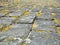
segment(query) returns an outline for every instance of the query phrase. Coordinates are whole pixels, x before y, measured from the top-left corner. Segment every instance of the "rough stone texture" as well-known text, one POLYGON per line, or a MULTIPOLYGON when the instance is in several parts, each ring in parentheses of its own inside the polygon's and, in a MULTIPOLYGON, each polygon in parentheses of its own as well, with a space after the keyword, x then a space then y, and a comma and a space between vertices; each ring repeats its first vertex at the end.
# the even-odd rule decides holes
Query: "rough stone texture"
POLYGON ((39 7, 37 6, 36 8, 32 9, 30 9, 34 7, 30 5, 31 6, 29 6, 22 8, 20 8, 22 9, 18 11, 18 10, 15 11, 11 13, 8 13, 7 16, 2 16, 4 15, 0 14, 1 19, 0 17, 0 26, 2 24, 5 26, 1 26, 0 28, 3 28, 1 27, 6 28, 7 26, 6 25, 11 26, 9 25, 13 26, 10 28, 9 27, 7 31, 3 31, 4 30, 4 29, 3 30, 1 29, 0 30, 2 30, 2 33, 1 31, 0 34, 0 45, 23 45, 21 44, 26 43, 28 45, 60 45, 60 34, 59 34, 55 31, 57 30, 56 27, 56 24, 58 24, 59 26, 57 26, 58 27, 60 27, 60 26, 59 24, 60 24, 60 22, 56 23, 57 22, 54 22, 54 18, 60 19, 60 14, 59 16, 60 12, 59 14, 60 10, 57 9, 58 7, 55 8, 51 7, 53 9, 49 9, 49 8, 50 7, 46 6, 43 8, 42 9, 39 5, 39 7), (37 11, 38 12, 41 11, 40 13, 44 13, 40 16, 36 16, 37 11), (29 14, 25 14, 26 12, 24 11, 29 11, 30 13, 29 14), (51 13, 56 13, 56 16, 51 15, 51 13))

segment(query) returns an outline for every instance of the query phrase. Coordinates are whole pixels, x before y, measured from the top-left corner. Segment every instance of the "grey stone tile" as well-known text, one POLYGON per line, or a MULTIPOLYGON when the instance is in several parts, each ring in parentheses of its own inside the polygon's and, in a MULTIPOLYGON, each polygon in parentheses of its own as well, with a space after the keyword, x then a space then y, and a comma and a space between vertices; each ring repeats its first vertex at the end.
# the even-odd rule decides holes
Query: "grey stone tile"
POLYGON ((9 13, 8 16, 19 16, 23 13, 20 11, 18 12, 9 13))
POLYGON ((26 44, 29 45, 50 45, 48 44, 53 45, 59 45, 58 40, 57 40, 55 35, 50 32, 44 32, 46 31, 40 32, 38 32, 32 31, 29 38, 30 38, 31 42, 26 44))
POLYGON ((21 38, 19 37, 24 38, 26 38, 28 34, 29 33, 31 28, 31 24, 13 24, 11 29, 9 29, 9 30, 4 32, 0 32, 0 37, 3 37, 4 36, 8 38, 10 36, 17 37, 21 38))
POLYGON ((37 19, 47 19, 50 20, 55 18, 50 14, 52 13, 42 13, 41 16, 37 16, 37 19))
POLYGON ((47 20, 42 19, 38 20, 35 20, 35 24, 39 25, 42 26, 40 25, 51 26, 55 26, 55 22, 54 22, 50 20, 47 20))
POLYGON ((0 24, 7 25, 8 25, 13 21, 11 20, 0 20, 0 24))
POLYGON ((20 23, 32 23, 36 16, 36 14, 34 13, 33 13, 23 16, 20 18, 19 19, 17 22, 20 23))

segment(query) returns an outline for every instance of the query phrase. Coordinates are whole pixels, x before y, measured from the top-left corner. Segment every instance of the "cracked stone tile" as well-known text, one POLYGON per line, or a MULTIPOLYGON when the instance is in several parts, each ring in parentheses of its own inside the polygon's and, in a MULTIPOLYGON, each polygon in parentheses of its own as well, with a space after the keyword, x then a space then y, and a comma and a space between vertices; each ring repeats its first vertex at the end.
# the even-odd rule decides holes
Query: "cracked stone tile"
MULTIPOLYGON (((60 35, 58 34, 56 35, 56 32, 55 31, 56 31, 55 22, 57 22, 57 20, 55 20, 55 22, 50 20, 50 19, 57 18, 57 19, 60 19, 60 17, 59 17, 60 14, 59 12, 60 12, 60 9, 53 7, 49 9, 48 7, 45 7, 42 9, 40 7, 37 7, 31 10, 29 9, 34 8, 29 6, 29 7, 23 7, 23 8, 21 8, 21 10, 19 10, 18 12, 16 8, 10 8, 11 9, 10 11, 14 11, 14 12, 10 13, 7 16, 20 16, 23 12, 28 10, 29 11, 33 12, 27 15, 25 15, 18 19, 17 22, 13 24, 12 24, 12 28, 11 29, 9 29, 7 31, 4 31, 4 32, 0 32, 0 45, 21 45, 22 44, 22 42, 25 42, 27 45, 60 45, 60 35), (42 13, 42 15, 41 16, 37 16, 36 18, 38 19, 35 19, 35 16, 36 16, 36 12, 39 12, 41 10, 41 12, 40 13, 42 13), (56 13, 57 16, 52 16, 51 13, 56 13), (36 22, 33 23, 33 27, 32 24, 28 24, 28 23, 32 23, 34 21, 34 18, 36 22), (32 27, 32 31, 30 31, 32 27), (45 19, 48 19, 48 20, 45 20, 45 19), (27 23, 27 24, 24 24, 24 23, 27 23), (16 23, 18 23, 17 25, 16 23), (52 33, 51 31, 53 31, 52 33), (23 23, 21 24, 21 23, 23 23), (51 10, 50 10, 51 9, 51 10), (58 35, 58 36, 57 36, 58 35)), ((1 24, 10 24, 12 20, 15 20, 16 18, 13 18, 13 17, 10 18, 10 17, 3 17, 0 19, 0 22, 1 24)), ((0 16, 5 16, 3 14, 0 13, 0 16)), ((56 24, 58 24, 59 26, 60 22, 56 23, 56 24)), ((60 33, 59 30, 57 32, 59 32, 60 33)), ((2 27, 2 25, 0 27, 2 27)))
MULTIPOLYGON (((8 38, 10 36, 21 38, 26 38, 28 34, 29 33, 31 28, 31 24, 14 24, 12 25, 13 27, 7 31, 1 32, 0 33, 0 37, 2 37, 4 36, 8 38)), ((0 38, 0 39, 1 39, 2 38, 0 38)), ((4 39, 5 38, 3 38, 3 39, 4 39)))
POLYGON ((32 31, 29 37, 29 40, 30 38, 31 42, 26 44, 29 45, 59 45, 59 44, 58 40, 57 40, 55 35, 57 34, 53 34, 50 32, 42 31, 44 32, 38 32, 32 31))

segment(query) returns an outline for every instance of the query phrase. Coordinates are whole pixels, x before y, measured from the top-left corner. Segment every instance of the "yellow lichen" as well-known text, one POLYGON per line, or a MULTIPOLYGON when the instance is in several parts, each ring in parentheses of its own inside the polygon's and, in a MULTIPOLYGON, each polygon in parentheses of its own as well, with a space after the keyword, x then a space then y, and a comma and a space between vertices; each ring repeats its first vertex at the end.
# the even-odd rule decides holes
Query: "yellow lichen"
POLYGON ((38 25, 34 23, 32 27, 32 29, 36 28, 37 26, 38 25))
POLYGON ((38 17, 42 15, 41 11, 40 13, 39 11, 36 15, 37 17, 38 15, 38 17))
POLYGON ((60 27, 57 27, 57 30, 56 30, 59 35, 60 33, 60 27))
POLYGON ((11 16, 11 18, 17 18, 17 16, 11 16))
POLYGON ((28 45, 26 43, 22 43, 22 45, 28 45))
POLYGON ((52 13, 52 16, 56 16, 56 14, 54 13, 52 13))
POLYGON ((54 22, 57 23, 59 22, 59 20, 55 18, 54 17, 54 22))
POLYGON ((29 14, 31 12, 27 11, 24 13, 24 16, 29 14))
POLYGON ((44 30, 36 30, 36 32, 42 32, 44 30))

